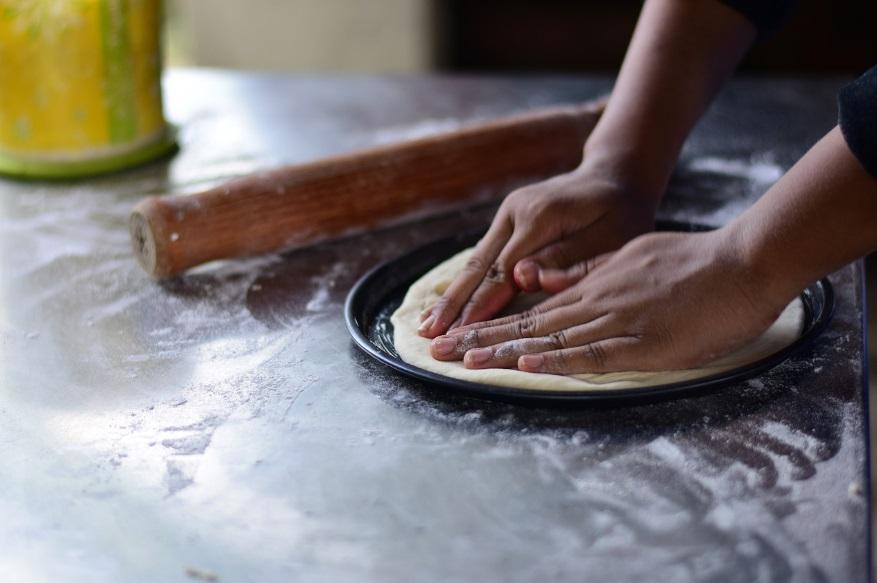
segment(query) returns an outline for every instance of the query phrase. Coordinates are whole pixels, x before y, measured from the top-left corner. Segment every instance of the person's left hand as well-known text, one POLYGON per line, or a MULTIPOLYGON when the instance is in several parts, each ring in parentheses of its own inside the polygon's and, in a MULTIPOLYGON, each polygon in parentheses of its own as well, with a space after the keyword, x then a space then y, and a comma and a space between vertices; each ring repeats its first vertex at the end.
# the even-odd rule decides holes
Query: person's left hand
POLYGON ((523 371, 563 374, 669 370, 693 368, 735 350, 767 330, 797 291, 784 289, 754 268, 723 229, 707 233, 652 233, 638 237, 614 253, 604 255, 564 270, 552 270, 545 274, 554 289, 565 289, 525 313, 457 328, 431 341, 431 355, 440 360, 462 360, 467 368, 517 368, 523 371))

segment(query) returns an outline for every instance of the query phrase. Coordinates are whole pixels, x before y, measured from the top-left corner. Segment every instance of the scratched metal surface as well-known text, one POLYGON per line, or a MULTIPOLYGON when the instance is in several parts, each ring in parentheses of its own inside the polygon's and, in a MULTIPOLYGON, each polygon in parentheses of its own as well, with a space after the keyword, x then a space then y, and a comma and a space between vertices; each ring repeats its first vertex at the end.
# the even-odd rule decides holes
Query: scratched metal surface
MULTIPOLYGON (((832 277, 840 300, 833 325, 813 349, 766 375, 713 397, 622 410, 540 411, 450 399, 372 364, 353 348, 344 327, 340 306, 350 285, 369 267, 437 237, 488 220, 490 209, 473 210, 293 253, 213 266, 174 283, 157 285, 142 275, 129 254, 125 220, 132 203, 147 193, 194 190, 257 169, 453 127, 461 121, 544 104, 585 99, 608 89, 607 80, 576 78, 320 78, 175 71, 166 82, 170 116, 182 126, 183 151, 171 162, 78 184, 0 183, 0 375, 0 580, 121 582, 210 580, 231 581, 864 581, 868 556, 861 265, 848 266, 832 277)), ((720 98, 687 147, 662 215, 721 224, 751 203, 834 121, 836 81, 759 81, 737 81, 720 98)))

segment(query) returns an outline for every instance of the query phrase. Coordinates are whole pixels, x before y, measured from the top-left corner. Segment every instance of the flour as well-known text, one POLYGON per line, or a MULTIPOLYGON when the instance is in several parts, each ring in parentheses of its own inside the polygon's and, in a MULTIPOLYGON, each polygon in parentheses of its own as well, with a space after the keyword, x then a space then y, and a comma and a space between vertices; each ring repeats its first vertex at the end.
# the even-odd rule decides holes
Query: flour
POLYGON ((784 174, 784 168, 769 154, 744 158, 726 158, 715 156, 701 156, 683 160, 670 187, 666 202, 675 210, 666 218, 675 218, 689 222, 698 222, 716 226, 720 226, 732 220, 748 208, 784 174))
POLYGON ((306 306, 306 310, 309 312, 322 312, 330 303, 329 289, 325 287, 319 287, 306 306))
POLYGON ((333 264, 326 272, 318 274, 311 279, 311 286, 315 288, 312 296, 306 305, 305 310, 308 312, 317 313, 324 312, 332 305, 331 292, 336 287, 338 279, 349 273, 349 266, 342 261, 333 264))
POLYGON ((694 158, 687 163, 687 170, 697 172, 707 172, 750 181, 759 185, 767 185, 777 181, 784 173, 783 168, 776 164, 767 160, 755 160, 749 161, 738 159, 729 159, 711 156, 694 158))

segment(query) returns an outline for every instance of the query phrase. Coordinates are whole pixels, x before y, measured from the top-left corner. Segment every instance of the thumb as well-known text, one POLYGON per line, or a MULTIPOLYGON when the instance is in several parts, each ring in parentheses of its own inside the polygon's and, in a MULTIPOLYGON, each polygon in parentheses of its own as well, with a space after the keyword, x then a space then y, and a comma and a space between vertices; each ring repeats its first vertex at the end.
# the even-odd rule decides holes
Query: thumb
POLYGON ((568 288, 581 280, 607 261, 614 255, 614 252, 609 252, 577 263, 565 269, 549 268, 539 270, 539 283, 542 289, 546 292, 554 294, 568 288))
POLYGON ((525 292, 532 292, 539 291, 541 283, 539 273, 545 269, 559 270, 568 268, 575 263, 577 257, 581 257, 582 251, 582 242, 576 239, 567 239, 550 244, 533 254, 518 261, 515 266, 513 272, 516 285, 525 292))
POLYGON ((618 249, 623 241, 619 241, 617 235, 606 235, 601 228, 588 228, 568 237, 544 246, 535 253, 521 258, 515 266, 514 275, 516 285, 525 292, 539 291, 541 284, 540 272, 547 270, 568 270, 587 258, 618 249))

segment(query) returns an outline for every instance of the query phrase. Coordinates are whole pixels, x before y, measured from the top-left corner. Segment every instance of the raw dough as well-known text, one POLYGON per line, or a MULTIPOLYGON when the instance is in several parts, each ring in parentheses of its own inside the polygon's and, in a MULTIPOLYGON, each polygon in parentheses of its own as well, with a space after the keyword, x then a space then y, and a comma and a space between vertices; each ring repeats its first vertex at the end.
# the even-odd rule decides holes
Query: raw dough
MULTIPOLYGON (((418 335, 419 314, 437 300, 464 265, 472 250, 467 249, 440 264, 423 276, 411 286, 401 305, 391 317, 394 328, 394 344, 403 361, 423 369, 449 377, 478 383, 518 388, 552 391, 602 391, 659 385, 709 376, 759 360, 787 346, 800 336, 804 319, 804 311, 801 299, 797 298, 789 304, 775 323, 762 335, 746 347, 698 369, 652 372, 623 372, 603 374, 585 374, 565 376, 524 372, 512 369, 466 369, 460 361, 446 362, 433 359, 429 352, 430 340, 418 335)), ((506 312, 515 313, 528 307, 527 303, 515 301, 506 312)))

